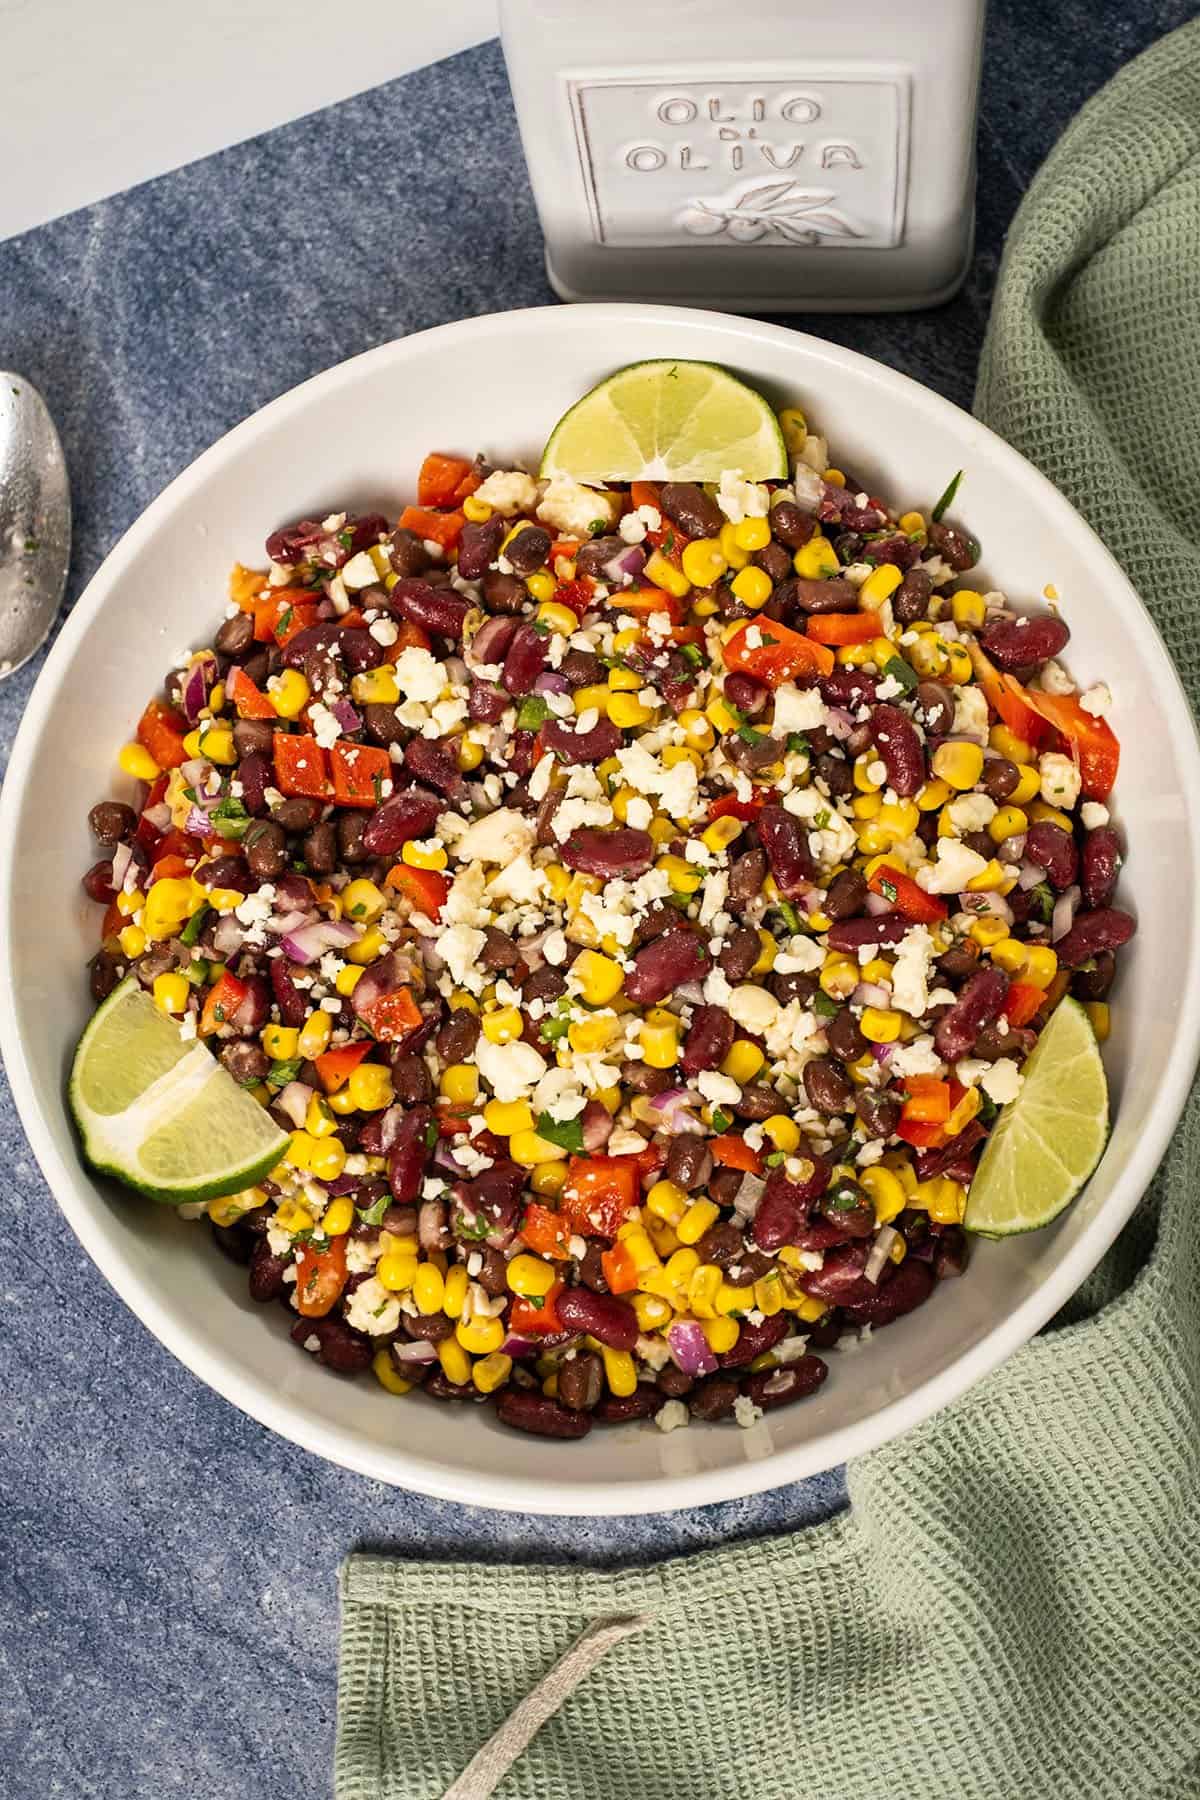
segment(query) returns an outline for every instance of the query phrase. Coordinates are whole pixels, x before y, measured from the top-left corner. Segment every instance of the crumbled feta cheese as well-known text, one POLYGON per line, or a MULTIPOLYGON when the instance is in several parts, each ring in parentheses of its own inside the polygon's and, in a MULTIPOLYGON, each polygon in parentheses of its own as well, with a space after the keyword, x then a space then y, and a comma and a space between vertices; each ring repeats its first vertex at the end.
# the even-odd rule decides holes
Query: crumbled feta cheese
POLYGON ((732 524, 737 524, 750 517, 766 518, 771 497, 765 486, 746 480, 740 470, 727 470, 722 473, 716 497, 718 506, 732 524))
POLYGON ((998 1105, 1004 1105, 1017 1097, 1024 1080, 1016 1062, 1010 1058, 1002 1058, 994 1062, 982 1077, 980 1084, 988 1096, 998 1105))
POLYGON ((741 1087, 737 1082, 715 1070, 706 1070, 699 1073, 696 1078, 696 1085, 703 1098, 712 1106, 735 1105, 741 1100, 741 1087))
POLYGON ((478 963, 485 943, 483 931, 464 924, 455 924, 442 931, 436 941, 437 954, 443 959, 456 985, 464 986, 478 963))
POLYGON ((477 861, 505 865, 532 849, 535 839, 535 828, 525 816, 513 809, 501 808, 472 823, 455 846, 457 856, 464 861, 477 861))
POLYGON ((969 792, 957 795, 949 804, 948 811, 950 821, 961 835, 985 830, 997 812, 997 804, 988 794, 969 792))
POLYGON ((346 1261, 347 1271, 353 1274, 369 1272, 381 1257, 381 1245, 379 1239, 349 1237, 346 1246, 346 1261))
POLYGON ((690 1417, 687 1406, 680 1400, 671 1399, 666 1401, 654 1416, 655 1424, 661 1432, 668 1433, 688 1425, 690 1417))
POLYGON ((568 949, 567 941, 564 933, 560 930, 552 930, 544 940, 542 947, 542 953, 547 963, 554 967, 559 967, 565 962, 568 949))
POLYGON ((481 1073, 492 1088, 496 1098, 505 1103, 524 1098, 545 1072, 545 1065, 539 1052, 531 1045, 519 1040, 505 1045, 496 1045, 481 1037, 475 1049, 475 1061, 481 1073))
POLYGON ((1079 703, 1082 709, 1094 717, 1099 718, 1111 709, 1112 701, 1112 693, 1106 682, 1098 682, 1081 695, 1079 703))
POLYGON ((892 1002, 895 1007, 915 1018, 921 1018, 928 1006, 927 982, 929 970, 935 955, 935 949, 931 935, 925 925, 915 925, 909 930, 897 949, 892 976, 892 1002))
POLYGON ((386 648, 392 646, 397 640, 399 633, 399 628, 393 620, 385 618, 379 618, 372 621, 368 628, 369 634, 374 641, 386 648))
POLYGON ((972 683, 954 688, 955 710, 952 729, 955 735, 967 736, 983 745, 987 743, 989 724, 988 705, 986 697, 981 689, 972 683))
POLYGON ((1095 830, 1108 824, 1110 820, 1110 814, 1108 808, 1099 802, 1085 801, 1080 810, 1081 822, 1086 830, 1095 830))
POLYGON ((888 1063, 889 1073, 893 1076, 908 1076, 940 1073, 943 1067, 942 1061, 936 1051, 932 1035, 923 1035, 910 1043, 895 1045, 888 1063))
POLYGON ((1040 755, 1038 766, 1041 782, 1041 796, 1049 804, 1057 808, 1072 808, 1078 799, 1080 791, 1080 773, 1072 759, 1063 753, 1050 751, 1040 755))
POLYGON ((775 691, 773 730, 778 735, 783 736, 823 728, 827 718, 827 709, 817 688, 799 688, 790 683, 783 683, 775 691))
POLYGON ((699 776, 694 763, 685 759, 668 769, 638 741, 618 749, 616 756, 627 782, 643 795, 657 795, 661 798, 664 811, 673 819, 688 820, 697 806, 699 776))
POLYGON ((308 719, 317 744, 324 749, 330 748, 342 736, 341 727, 333 713, 322 702, 313 702, 308 709, 308 719))
POLYGON ((518 513, 532 511, 537 501, 537 483, 530 475, 522 471, 497 471, 492 472, 475 492, 475 500, 490 507, 506 518, 518 513))
POLYGON ((427 650, 419 646, 409 646, 403 650, 393 666, 393 674, 400 690, 408 700, 424 704, 432 704, 439 699, 444 683, 443 667, 427 650))
POLYGON ((535 903, 548 893, 549 885, 542 870, 534 866, 528 853, 521 853, 505 868, 501 868, 488 884, 487 893, 489 898, 507 899, 518 905, 535 903))
POLYGON ((754 984, 744 984, 733 988, 728 1003, 728 1010, 736 1022, 754 1035, 762 1035, 774 1025, 780 1011, 779 1003, 767 989, 754 984))
POLYGON ((734 1404, 734 1417, 737 1424, 744 1429, 749 1429, 764 1417, 763 1410, 759 1407, 746 1395, 739 1395, 734 1404))
POLYGON ((987 866, 987 860, 958 839, 942 838, 937 841, 937 862, 921 864, 916 873, 917 884, 925 891, 932 894, 955 894, 964 890, 969 882, 982 873, 987 866))
POLYGON ((346 588, 352 590, 360 590, 378 582, 379 575, 374 562, 368 551, 362 550, 349 559, 340 570, 340 577, 346 588))
POLYGON ((1060 695, 1072 694, 1075 690, 1075 682, 1056 660, 1050 659, 1044 664, 1039 673, 1037 684, 1044 692, 1060 695))
POLYGON ((620 512, 620 501, 617 496, 578 483, 569 477, 557 476, 550 479, 536 509, 537 517, 545 524, 552 526, 565 534, 586 539, 597 522, 606 528, 614 524, 620 512))
POLYGON ((352 1328, 370 1336, 384 1336, 397 1331, 400 1320, 400 1305, 396 1297, 375 1277, 370 1277, 354 1290, 345 1308, 345 1320, 352 1328))

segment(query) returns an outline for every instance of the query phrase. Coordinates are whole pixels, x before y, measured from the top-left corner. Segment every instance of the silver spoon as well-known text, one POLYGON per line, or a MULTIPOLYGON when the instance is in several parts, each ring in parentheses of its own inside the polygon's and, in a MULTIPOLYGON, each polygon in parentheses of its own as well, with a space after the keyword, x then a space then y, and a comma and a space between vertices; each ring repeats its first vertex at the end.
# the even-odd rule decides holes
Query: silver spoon
POLYGON ((48 635, 61 601, 68 572, 71 535, 70 489, 64 456, 56 428, 39 391, 23 376, 0 370, 0 680, 14 672, 34 654, 48 635))

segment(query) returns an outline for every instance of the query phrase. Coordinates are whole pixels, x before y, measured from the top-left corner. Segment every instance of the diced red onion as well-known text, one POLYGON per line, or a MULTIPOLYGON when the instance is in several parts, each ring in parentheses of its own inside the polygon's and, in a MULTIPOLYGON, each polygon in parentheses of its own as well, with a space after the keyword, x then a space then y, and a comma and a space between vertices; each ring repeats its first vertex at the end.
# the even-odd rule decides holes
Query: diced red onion
POLYGON ((876 1285, 880 1275, 900 1234, 892 1226, 884 1225, 877 1233, 863 1270, 864 1279, 876 1285))
POLYGON ((437 1354, 435 1346, 427 1340, 415 1340, 411 1341, 395 1340, 392 1346, 392 1353, 397 1361, 418 1364, 427 1364, 437 1360, 437 1354))
POLYGON ((561 674, 554 670, 548 669, 541 672, 535 679, 533 686, 533 692, 540 695, 551 694, 562 694, 569 691, 569 683, 561 674))
POLYGON ((852 996, 853 1003, 863 1006, 886 1010, 891 1006, 891 994, 882 984, 864 981, 858 984, 852 996))
POLYGON ((603 1150, 613 1130, 613 1117, 605 1106, 597 1100, 591 1100, 585 1107, 580 1120, 584 1153, 595 1154, 603 1150))
POLYGON ((891 1056, 895 1047, 894 1043, 881 1043, 871 1042, 870 1047, 871 1054, 880 1065, 885 1065, 891 1056))
POLYGON ((1012 911, 1004 897, 995 892, 971 893, 964 892, 958 896, 958 909, 975 917, 993 916, 1010 925, 1013 921, 1012 911))
POLYGON ((827 707, 825 725, 831 736, 840 741, 845 741, 855 729, 855 722, 847 709, 839 707, 827 707))
POLYGON ((466 663, 459 655, 445 658, 443 665, 443 675, 446 682, 455 687, 466 687, 468 680, 468 672, 466 663))
POLYGON ((689 982, 681 985, 675 992, 679 1000, 691 1006, 697 1006, 704 1004, 704 993, 702 984, 698 982, 689 982))
POLYGON ((603 567, 604 578, 611 584, 623 586, 629 585, 643 573, 647 559, 646 553, 639 544, 631 544, 614 555, 603 567))
POLYGON ((232 912, 221 915, 213 931, 213 945, 217 954, 227 960, 241 949, 246 935, 245 928, 232 912))
POLYGON ((332 620, 337 617, 337 609, 332 600, 327 597, 319 603, 317 610, 318 619, 323 622, 332 620))
POLYGON ((514 1334, 510 1333, 502 1346, 502 1353, 516 1361, 534 1353, 538 1348, 536 1341, 514 1334))
POLYGON ((671 1325, 667 1333, 667 1341, 675 1364, 684 1373, 693 1377, 711 1374, 717 1369, 717 1361, 698 1322, 680 1320, 671 1325))
POLYGON ((868 893, 865 903, 867 914, 871 916, 882 916, 894 910, 894 905, 884 895, 873 892, 868 893))
POLYGON ((208 760, 202 757, 191 759, 180 766, 180 773, 187 785, 194 788, 206 778, 212 766, 208 760))
POLYGON ((330 709, 342 732, 349 735, 360 730, 362 726, 362 720, 352 704, 344 698, 339 698, 333 702, 330 709))
POLYGON ((651 1098, 650 1106, 657 1115, 659 1127, 670 1136, 697 1129, 697 1120, 690 1108, 697 1104, 696 1097, 685 1088, 671 1088, 651 1098))
POLYGON ((1017 864, 1021 862, 1024 852, 1026 841, 1026 833, 1021 832, 1002 840, 998 847, 997 853, 1002 861, 1012 864, 1017 864))
POLYGON ((134 861, 132 847, 125 843, 118 843, 114 849, 110 882, 111 887, 118 892, 122 889, 125 877, 134 861))
POLYGON ((170 827, 171 821, 170 807, 164 802, 159 802, 153 806, 145 808, 141 816, 149 826, 158 831, 164 832, 170 827))
POLYGON ((206 707, 210 688, 216 678, 217 666, 215 658, 206 654, 197 658, 185 676, 181 696, 183 709, 190 724, 194 725, 198 723, 201 711, 206 707))
POLYGON ((318 959, 326 950, 343 947, 358 940, 364 928, 346 920, 319 920, 288 932, 283 938, 282 949, 292 962, 306 965, 318 959))
POLYGON ((189 809, 184 825, 184 830, 187 835, 204 838, 209 835, 211 830, 209 818, 205 811, 193 803, 189 809))
POLYGON ((1016 886, 1023 891, 1028 891, 1037 886, 1044 878, 1044 872, 1040 866, 1029 860, 1022 859, 1016 886))
POLYGON ((313 921, 313 910, 301 910, 293 908, 285 912, 272 915, 265 923, 265 930, 279 936, 284 936, 313 921))
POLYGON ((1059 896, 1054 907, 1051 922, 1050 935, 1052 943, 1056 942, 1067 934, 1071 929, 1081 897, 1081 889, 1077 886, 1072 886, 1059 896))
POLYGON ((743 1179, 734 1199, 734 1210, 742 1220, 752 1220, 756 1215, 766 1184, 763 1178, 748 1172, 743 1175, 743 1179))
POLYGON ((315 1091, 305 1084, 298 1081, 294 1081, 287 1084, 278 1095, 275 1104, 291 1121, 298 1130, 303 1128, 309 1104, 315 1091))

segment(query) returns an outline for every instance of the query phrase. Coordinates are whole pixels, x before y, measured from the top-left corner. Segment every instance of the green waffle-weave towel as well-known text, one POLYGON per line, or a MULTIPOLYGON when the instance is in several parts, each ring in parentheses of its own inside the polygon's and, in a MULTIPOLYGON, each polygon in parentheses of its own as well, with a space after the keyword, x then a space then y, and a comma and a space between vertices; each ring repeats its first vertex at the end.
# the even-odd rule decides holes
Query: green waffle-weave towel
MULTIPOLYGON (((494 1787, 501 1800, 1073 1800, 1198 1800, 1200 1785, 1200 1278, 1196 1178, 1200 1165, 1200 1095, 1194 1092, 1172 1148, 1136 1220, 1066 1316, 952 1408, 849 1469, 850 1513, 813 1530, 627 1572, 408 1563, 356 1556, 346 1564, 336 1776, 337 1800, 437 1800, 574 1642, 600 1621, 649 1615, 650 1625, 610 1647, 494 1787)), ((1200 477, 1200 22, 1159 42, 1083 110, 1032 185, 1011 233, 979 380, 977 412, 1052 477, 1113 547, 1154 614, 1196 706, 1200 699, 1200 550, 1193 530, 1200 477)))

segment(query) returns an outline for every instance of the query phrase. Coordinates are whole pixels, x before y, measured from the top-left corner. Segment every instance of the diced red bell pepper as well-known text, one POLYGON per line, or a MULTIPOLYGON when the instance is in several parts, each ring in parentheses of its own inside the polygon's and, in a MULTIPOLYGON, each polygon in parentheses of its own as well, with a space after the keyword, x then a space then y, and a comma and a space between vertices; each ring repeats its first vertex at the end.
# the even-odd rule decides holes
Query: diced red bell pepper
POLYGON ((340 1046, 317 1057, 314 1064, 325 1091, 329 1093, 336 1092, 346 1084, 350 1075, 369 1053, 372 1047, 372 1040, 363 1039, 340 1046))
POLYGON ((292 603, 280 609, 272 631, 273 640, 280 648, 284 647, 301 632, 317 624, 320 619, 318 607, 315 603, 292 603))
POLYGON ((408 1037, 423 1024, 424 1018, 408 987, 402 987, 381 997, 369 1005, 362 1014, 363 1021, 377 1039, 384 1042, 397 1043, 408 1037))
POLYGON ((409 619, 397 620, 397 636, 395 642, 389 646, 382 648, 380 658, 381 664, 395 664, 406 649, 415 647, 429 651, 432 647, 432 640, 427 632, 409 619))
POLYGON ((1105 720, 1087 713, 1076 696, 1051 694, 1025 689, 1025 701, 1040 718, 1052 726, 1064 740, 1080 773, 1082 797, 1101 801, 1110 793, 1116 781, 1120 757, 1119 741, 1105 720))
POLYGON ((509 1327, 512 1333, 520 1336, 549 1334, 562 1332, 563 1326, 555 1304, 565 1285, 562 1281, 555 1281, 540 1303, 519 1296, 513 1299, 509 1320, 509 1327))
POLYGON ((529 1249, 536 1254, 555 1260, 567 1259, 570 1255, 569 1246, 570 1228, 561 1214, 537 1202, 531 1202, 527 1205, 520 1227, 520 1234, 529 1249))
POLYGON ((945 1143, 946 1136, 943 1124, 931 1121, 912 1120, 902 1117, 897 1127, 897 1135, 914 1148, 923 1149, 938 1147, 945 1143))
POLYGON ((595 582, 587 577, 578 577, 568 582, 559 582, 553 597, 555 602, 568 606, 581 618, 588 610, 592 603, 595 582))
POLYGON ((718 1166, 733 1168, 752 1173, 760 1173, 764 1165, 761 1155, 745 1142, 744 1138, 734 1132, 708 1139, 708 1148, 718 1166))
POLYGON ((329 799, 332 791, 324 751, 313 736, 302 734, 291 734, 280 731, 274 735, 273 751, 276 780, 281 791, 287 796, 329 799))
POLYGON ((932 1075, 906 1076, 903 1084, 908 1096, 902 1110, 902 1118, 907 1121, 941 1124, 949 1117, 951 1109, 951 1091, 949 1082, 932 1075))
POLYGON ((573 1156, 570 1160, 568 1175, 562 1197, 562 1213, 572 1230, 583 1236, 602 1236, 613 1238, 628 1213, 637 1203, 639 1187, 637 1158, 628 1156, 573 1156))
POLYGON ((1019 1028, 1029 1023, 1040 1009, 1046 998, 1045 991, 1031 984, 1015 981, 1010 984, 1003 1006, 1004 1015, 1011 1026, 1019 1028))
POLYGON ((465 515, 460 511, 434 511, 419 507, 410 506, 405 508, 399 521, 400 528, 414 532, 421 539, 436 542, 447 554, 457 546, 465 521, 465 515))
POLYGON ((1046 735, 1042 719, 1032 707, 1027 692, 1015 678, 997 669, 976 642, 968 641, 968 649, 977 680, 991 707, 1008 729, 1024 742, 1036 747, 1043 741, 1046 735))
POLYGON ((241 603, 243 610, 249 612, 254 620, 254 638, 261 643, 283 645, 300 630, 318 621, 318 603, 311 590, 304 588, 290 589, 271 589, 260 595, 251 597, 241 603))
POLYGON ((212 1035, 221 1025, 229 1023, 246 998, 247 986, 226 969, 212 988, 207 993, 199 1025, 199 1036, 212 1035))
POLYGON ((882 634, 878 615, 871 613, 855 612, 818 614, 811 615, 807 620, 806 635, 816 642, 829 646, 855 645, 870 641, 882 634))
POLYGON ((127 916, 121 911, 115 898, 108 905, 102 918, 100 934, 101 941, 113 938, 130 922, 127 916))
POLYGON ((772 619, 765 618, 748 621, 724 643, 722 654, 727 669, 747 674, 773 688, 802 673, 830 674, 836 664, 833 652, 826 647, 772 619), (751 633, 757 634, 759 641, 753 644, 746 642, 751 633))
POLYGON ((187 720, 175 709, 156 699, 148 704, 138 724, 136 736, 162 770, 177 768, 188 760, 188 753, 184 745, 184 737, 189 731, 187 720))
POLYGON ((274 721, 278 716, 268 696, 264 694, 240 667, 233 666, 226 677, 226 691, 240 718, 245 719, 274 721))
POLYGON ((473 474, 473 464, 468 460, 431 451, 423 460, 418 477, 417 496, 420 507, 450 508, 473 492, 479 484, 479 478, 473 474))
POLYGON ((938 897, 927 893, 909 875, 889 864, 884 864, 876 868, 868 878, 868 885, 875 893, 890 901, 905 918, 917 923, 930 924, 946 918, 948 910, 945 902, 938 897))
POLYGON ((666 614, 674 625, 679 625, 683 620, 684 604, 682 600, 655 586, 643 585, 634 588, 614 590, 609 594, 606 604, 615 612, 647 617, 657 613, 666 614))
POLYGON ((639 1183, 644 1186, 648 1179, 657 1176, 666 1163, 668 1154, 667 1147, 662 1139, 656 1138, 647 1143, 644 1149, 635 1156, 638 1170, 639 1183))
POLYGON ((318 1248, 312 1241, 300 1245, 296 1254, 297 1277, 294 1296, 295 1309, 303 1316, 311 1318, 323 1317, 330 1312, 345 1288, 347 1277, 347 1235, 340 1235, 329 1239, 318 1248))
POLYGON ((329 762, 332 773, 335 802, 342 806, 371 809, 379 805, 383 797, 382 782, 391 779, 392 765, 387 751, 380 747, 338 740, 329 749, 329 762))
POLYGON ((149 884, 165 879, 185 879, 191 872, 196 860, 194 855, 190 860, 175 852, 158 855, 150 870, 149 884))
POLYGON ((395 889, 410 901, 413 909, 435 921, 440 919, 442 909, 452 884, 447 876, 437 871, 414 868, 400 861, 389 870, 384 885, 395 889))
POLYGON ((629 1292, 637 1288, 639 1281, 638 1271, 632 1254, 625 1243, 618 1241, 601 1253, 601 1266, 610 1291, 614 1294, 629 1292))
POLYGON ((756 819, 766 804, 777 797, 776 790, 765 790, 748 800, 741 800, 730 794, 724 795, 711 802, 708 811, 708 816, 710 821, 727 816, 746 822, 756 819))

